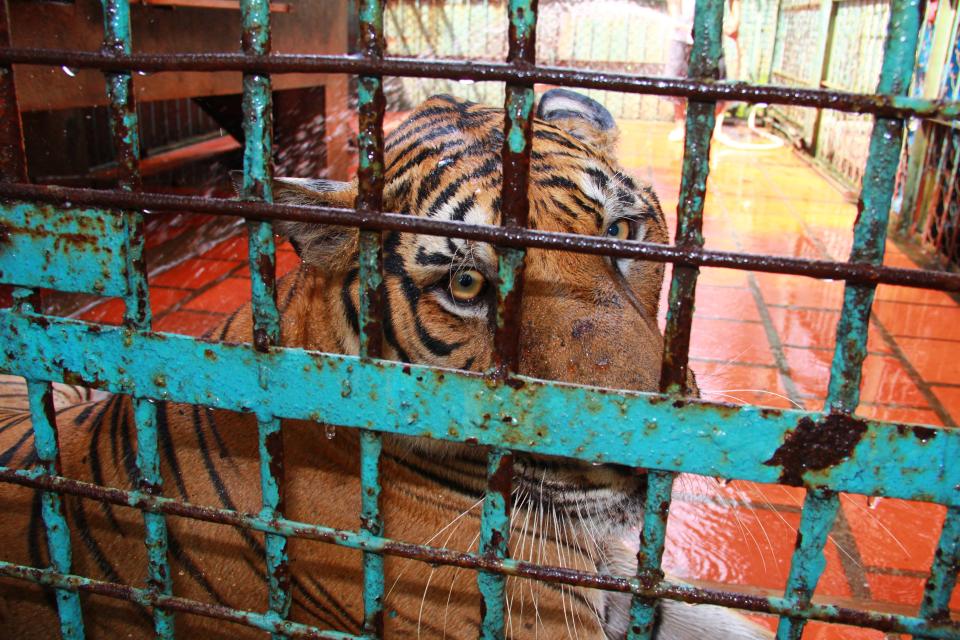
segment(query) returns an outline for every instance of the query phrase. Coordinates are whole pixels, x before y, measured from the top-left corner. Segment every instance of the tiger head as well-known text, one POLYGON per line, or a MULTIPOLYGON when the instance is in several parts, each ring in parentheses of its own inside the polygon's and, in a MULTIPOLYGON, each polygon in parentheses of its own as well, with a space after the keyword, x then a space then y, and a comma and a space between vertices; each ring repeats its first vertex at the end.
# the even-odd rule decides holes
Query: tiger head
MULTIPOLYGON (((520 334, 519 373, 538 378, 632 390, 657 391, 663 342, 656 323, 663 264, 532 248, 527 251, 520 334)), ((383 304, 384 356, 395 360, 483 372, 492 366, 498 249, 479 241, 392 232, 383 234, 383 269, 386 296, 383 304)), ((609 112, 595 101, 574 92, 556 89, 542 96, 533 125, 529 183, 529 226, 535 229, 666 244, 668 235, 659 202, 650 187, 639 185, 620 168, 613 153, 618 131, 609 112)), ((496 226, 500 223, 504 111, 444 96, 437 96, 417 108, 385 141, 385 210, 411 215, 496 226)), ((289 238, 304 262, 296 278, 315 294, 294 297, 284 311, 283 340, 285 345, 352 354, 358 351, 358 232, 354 229, 285 221, 277 229, 289 238), (314 296, 326 296, 325 304, 317 305, 314 296)), ((562 465, 532 458, 518 461, 518 476, 542 485, 546 468, 558 485, 611 490, 617 497, 610 509, 630 521, 638 512, 642 482, 630 471, 570 462, 562 465)), ((354 207, 358 183, 278 178, 273 187, 276 202, 354 207)), ((436 452, 456 447, 423 445, 436 452)))

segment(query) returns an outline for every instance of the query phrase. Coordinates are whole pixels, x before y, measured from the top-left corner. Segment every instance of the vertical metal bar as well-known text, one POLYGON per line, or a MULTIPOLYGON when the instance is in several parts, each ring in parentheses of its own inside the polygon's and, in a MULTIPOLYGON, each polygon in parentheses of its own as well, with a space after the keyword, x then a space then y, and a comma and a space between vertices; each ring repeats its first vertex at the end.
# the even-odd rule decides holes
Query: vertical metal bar
MULTIPOLYGON (((652 587, 664 577, 661 567, 673 481, 676 474, 653 470, 648 472, 647 489, 643 524, 638 555, 638 577, 645 586, 652 587)), ((627 636, 628 640, 652 639, 656 623, 656 600, 636 597, 632 599, 630 612, 631 622, 627 636)))
MULTIPOLYGON (((28 380, 27 384, 33 429, 35 450, 44 474, 55 476, 58 472, 58 447, 55 416, 50 383, 28 380)), ((41 496, 41 513, 45 528, 51 567, 60 573, 71 573, 72 558, 69 529, 63 510, 60 495, 51 491, 42 491, 41 496)), ((61 633, 64 640, 83 639, 84 631, 79 595, 76 591, 65 589, 55 589, 61 633)), ((27 304, 19 310, 27 311, 27 304)))
POLYGON ((920 615, 929 621, 946 621, 950 618, 949 602, 957 581, 957 575, 960 570, 960 507, 949 507, 934 558, 930 576, 926 583, 920 611, 920 615))
MULTIPOLYGON (((244 72, 242 105, 245 143, 241 197, 246 200, 272 202, 272 149, 273 127, 272 85, 270 76, 244 72)), ((253 323, 253 345, 259 351, 266 351, 280 342, 279 314, 276 303, 275 268, 275 244, 272 224, 267 221, 247 220, 253 323)), ((280 420, 270 415, 257 415, 263 518, 273 519, 281 517, 284 505, 284 453, 280 420)), ((286 619, 292 602, 289 576, 288 541, 283 535, 265 534, 265 557, 268 579, 268 616, 277 620, 286 619)), ((270 53, 271 43, 268 0, 244 0, 240 2, 242 30, 242 49, 247 56, 262 56, 270 53)), ((261 375, 260 384, 266 388, 267 380, 261 375)), ((271 637, 278 639, 286 636, 275 633, 271 637)))
MULTIPOLYGON (((13 69, 12 65, 1 65, 0 70, 0 180, 7 182, 26 182, 28 178, 21 117, 16 92, 13 69)), ((0 10, 0 47, 11 47, 11 40, 8 0, 3 0, 0 10)))
MULTIPOLYGON (((140 150, 139 128, 131 74, 127 72, 105 73, 106 88, 109 101, 109 117, 119 172, 119 186, 126 190, 139 190, 141 184, 139 168, 140 150)), ((132 328, 148 331, 152 323, 144 256, 145 243, 143 215, 137 212, 124 212, 123 217, 126 254, 127 290, 125 297, 125 323, 132 328)), ((162 490, 155 405, 143 399, 133 398, 137 445, 136 463, 139 474, 139 490, 152 495, 160 495, 162 490)), ((145 540, 148 561, 147 582, 149 588, 161 594, 172 595, 172 577, 167 555, 168 541, 166 521, 162 514, 144 512, 145 540)), ((104 24, 104 50, 124 55, 132 52, 129 1, 125 0, 103 0, 104 24)), ((174 637, 174 618, 172 612, 153 609, 155 637, 167 639, 174 637)))
MULTIPOLYGON (((381 536, 383 532, 383 522, 379 507, 379 500, 381 488, 379 476, 379 466, 382 447, 382 439, 379 433, 364 430, 360 432, 361 462, 361 524, 362 530, 372 536, 381 536)), ((383 614, 384 580, 383 555, 371 552, 363 552, 364 581, 364 616, 363 631, 366 636, 378 638, 383 637, 383 614)))
MULTIPOLYGON (((479 547, 480 553, 495 559, 501 559, 507 557, 510 531, 510 513, 512 505, 511 490, 513 471, 513 456, 508 450, 494 449, 488 455, 487 475, 488 484, 482 509, 480 540, 479 547)), ((505 625, 506 621, 504 592, 506 580, 506 575, 481 571, 477 574, 478 586, 482 596, 481 611, 481 628, 480 639, 485 640, 498 640, 505 637, 505 625)))
MULTIPOLYGON (((383 150, 383 122, 385 102, 381 76, 361 76, 358 80, 359 131, 358 138, 358 186, 357 209, 368 212, 381 212, 383 208, 384 167, 383 150)), ((374 231, 360 233, 360 329, 361 357, 378 357, 382 356, 382 328, 380 322, 380 306, 382 292, 380 232, 374 231)), ((382 59, 384 50, 383 25, 383 5, 381 0, 361 0, 359 7, 360 38, 358 49, 365 56, 372 59, 382 59)))
MULTIPOLYGON (((529 166, 532 143, 531 127, 535 97, 532 84, 507 83, 505 91, 505 108, 504 141, 502 149, 503 178, 502 189, 502 226, 526 228, 529 214, 528 189, 529 166)), ((525 251, 520 249, 499 248, 498 301, 496 313, 494 377, 503 378, 516 371, 519 358, 520 320, 523 285, 525 251)), ((507 61, 519 69, 528 68, 536 63, 536 34, 537 0, 510 0, 508 7, 509 47, 507 61)))
MULTIPOLYGON (((243 101, 245 148, 241 198, 248 200, 272 202, 272 138, 273 130, 271 80, 268 75, 245 73, 243 77, 243 101)), ((254 326, 253 340, 255 348, 262 351, 279 342, 279 315, 276 305, 275 276, 275 247, 272 225, 265 221, 248 221, 249 246, 254 326)), ((242 43, 244 53, 250 56, 268 55, 271 47, 268 0, 246 0, 240 4, 243 30, 242 43)))
MULTIPOLYGON (((715 122, 716 102, 691 99, 687 103, 685 130, 685 143, 675 243, 679 246, 691 249, 701 249, 704 242, 702 234, 703 212, 709 168, 709 150, 715 122)), ((699 268, 674 265, 668 304, 667 322, 664 337, 664 350, 660 386, 662 392, 684 394, 687 390, 689 341, 694 309, 694 297, 699 268)), ((689 67, 689 76, 694 79, 717 79, 719 72, 719 60, 722 50, 721 44, 723 12, 723 0, 697 0, 694 27, 694 40, 689 67)))
MULTIPOLYGON (((797 543, 791 562, 785 596, 798 606, 805 606, 809 604, 814 590, 826 564, 823 548, 826 543, 839 507, 839 501, 835 493, 821 490, 809 490, 805 498, 797 538, 797 543)), ((780 621, 777 632, 778 640, 787 638, 800 639, 806 620, 784 617, 780 621)))
MULTIPOLYGON (((679 246, 692 249, 702 248, 704 241, 702 233, 704 204, 709 167, 709 151, 715 123, 716 102, 691 99, 687 102, 685 129, 685 143, 675 243, 679 246)), ((668 309, 660 383, 660 392, 681 395, 688 393, 688 355, 696 286, 699 269, 675 264, 668 301, 668 309)), ((654 583, 662 577, 660 565, 670 504, 673 474, 652 470, 648 475, 647 496, 638 565, 638 578, 654 583)), ((723 0, 695 0, 694 41, 691 52, 688 75, 695 79, 716 79, 719 75, 719 61, 722 51, 723 0)), ((648 640, 653 637, 657 600, 634 597, 631 604, 630 640, 648 640)))
MULTIPOLYGON (((882 264, 889 213, 902 141, 903 123, 900 119, 877 118, 871 138, 850 258, 851 262, 882 264)), ((851 414, 858 406, 863 364, 866 354, 867 331, 876 285, 846 284, 844 302, 837 330, 837 336, 825 409, 833 413, 851 414)), ((823 569, 823 548, 839 506, 838 496, 831 491, 813 490, 806 497, 785 596, 800 606, 809 602, 823 569)), ((904 95, 909 88, 915 56, 920 21, 919 0, 893 0, 881 72, 877 93, 904 95)), ((777 640, 798 640, 802 634, 805 620, 783 617, 777 629, 777 640)))
MULTIPOLYGON (((27 182, 28 176, 22 127, 12 66, 0 66, 0 180, 7 182, 27 182)), ((50 382, 27 380, 27 388, 34 438, 34 445, 43 474, 59 474, 56 423, 50 382)), ((65 573, 71 572, 71 550, 69 529, 63 511, 60 497, 57 493, 44 491, 40 493, 41 509, 51 566, 55 570, 65 573)), ((62 638, 66 640, 80 640, 85 636, 79 593, 66 589, 56 589, 55 594, 62 638)), ((16 288, 13 293, 18 312, 31 312, 39 301, 37 293, 30 289, 16 288)), ((3 0, 0 10, 0 46, 7 47, 11 46, 9 7, 7 0, 3 0)))
MULTIPOLYGON (((358 147, 359 153, 357 210, 378 214, 383 210, 384 166, 383 124, 385 101, 382 76, 361 76, 358 80, 358 98, 359 120, 358 147)), ((383 336, 381 317, 383 290, 381 233, 362 230, 359 235, 359 297, 360 357, 377 358, 382 356, 383 336)), ((361 495, 361 528, 368 535, 378 536, 383 533, 383 523, 379 505, 380 489, 379 466, 382 447, 382 437, 376 432, 360 431, 361 495)), ((384 567, 382 554, 363 552, 364 581, 364 614, 363 631, 366 636, 379 638, 383 636, 384 567)), ((380 60, 384 54, 383 16, 384 8, 382 0, 361 0, 358 4, 359 37, 357 47, 362 56, 380 60)))

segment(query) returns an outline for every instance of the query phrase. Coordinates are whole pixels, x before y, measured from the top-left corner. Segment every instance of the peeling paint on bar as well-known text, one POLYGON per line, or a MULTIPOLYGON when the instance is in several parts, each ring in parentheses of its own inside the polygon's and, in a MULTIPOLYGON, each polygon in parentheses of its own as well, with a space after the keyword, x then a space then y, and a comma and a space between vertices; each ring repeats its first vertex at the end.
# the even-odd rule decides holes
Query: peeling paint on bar
POLYGON ((823 414, 703 402, 632 392, 605 390, 520 377, 513 386, 464 372, 283 348, 261 353, 249 346, 212 343, 183 336, 92 325, 73 320, 0 310, 0 335, 6 336, 0 355, 0 369, 33 379, 61 381, 66 377, 115 392, 221 408, 363 428, 392 433, 449 440, 451 424, 462 434, 469 430, 479 444, 552 455, 576 455, 584 460, 771 483, 798 478, 808 487, 960 505, 960 466, 951 463, 960 457, 960 430, 862 421, 864 432, 828 459, 814 457, 818 444, 801 425, 806 420, 819 423, 823 414), (354 390, 348 397, 340 395, 345 384, 354 390), (161 372, 165 377, 163 387, 155 382, 161 372))
MULTIPOLYGON (((646 500, 638 556, 638 566, 637 579, 646 586, 654 585, 662 581, 664 576, 661 566, 674 477, 673 473, 652 470, 648 472, 646 500)), ((630 616, 631 620, 627 636, 628 640, 652 639, 656 623, 656 600, 636 596, 631 603, 630 616)))
POLYGON ((46 287, 64 291, 93 293, 105 296, 124 296, 128 290, 124 216, 95 209, 78 208, 65 210, 48 205, 9 201, 0 205, 3 217, 0 225, 0 281, 18 286, 39 288, 46 287))
MULTIPOLYGON (((685 141, 677 215, 676 245, 687 250, 702 249, 704 242, 702 231, 710 148, 715 121, 715 102, 689 99, 686 106, 685 141)), ((688 358, 699 267, 675 263, 669 293, 659 388, 661 392, 681 397, 690 393, 688 358)), ((649 579, 659 571, 670 501, 670 489, 673 475, 651 470, 638 567, 639 576, 649 579)), ((700 80, 717 79, 719 72, 724 2, 720 0, 696 0, 693 33, 694 41, 690 53, 689 76, 700 80)), ((657 601, 634 598, 631 602, 629 640, 652 640, 657 601)))
MULTIPOLYGON (((834 492, 813 490, 808 492, 803 505, 800 524, 797 533, 796 551, 793 555, 785 594, 785 598, 795 607, 807 606, 811 601, 813 591, 826 566, 826 560, 823 549, 826 543, 839 507, 839 500, 834 492)), ((778 640, 789 638, 799 638, 802 633, 805 620, 788 617, 783 617, 780 622, 777 632, 778 640)))
MULTIPOLYGON (((383 124, 386 105, 382 75, 363 75, 358 78, 358 189, 356 209, 372 216, 382 216, 385 166, 383 124)), ((383 349, 382 313, 384 296, 382 269, 382 234, 372 230, 361 230, 359 236, 359 305, 360 355, 362 359, 381 358, 383 349)), ((383 524, 379 502, 381 489, 380 464, 382 446, 381 433, 363 430, 360 439, 361 495, 361 522, 363 533, 369 536, 382 536, 383 524)), ((383 637, 385 580, 383 556, 366 550, 363 554, 363 599, 364 609, 363 632, 368 637, 379 638, 383 637)), ((359 28, 357 49, 365 59, 377 61, 382 59, 385 47, 383 18, 384 0, 359 0, 358 7, 359 28)), ((373 387, 358 388, 358 393, 373 387)))
POLYGON ((926 583, 919 616, 931 621, 945 621, 950 619, 950 599, 957 582, 958 572, 960 572, 960 507, 950 507, 947 512, 939 543, 935 553, 930 576, 926 583))
MULTIPOLYGON (((488 486, 483 500, 479 549, 481 555, 496 562, 508 556, 510 529, 510 515, 512 500, 513 456, 508 450, 494 449, 488 454, 487 475, 488 486)), ((506 619, 504 591, 507 577, 501 574, 481 571, 476 576, 481 597, 481 624, 480 639, 485 640, 498 640, 505 637, 506 619)))
MULTIPOLYGON (((113 241, 115 237, 122 243, 115 255, 122 263, 125 277, 122 295, 125 304, 124 321, 131 329, 150 330, 152 317, 144 257, 145 246, 144 217, 138 210, 123 211, 116 221, 121 223, 119 234, 105 226, 102 233, 113 241)), ((106 73, 105 78, 114 146, 118 160, 120 189, 135 192, 141 190, 139 126, 133 92, 132 75, 128 69, 117 73, 106 73)), ((157 495, 163 491, 157 443, 156 407, 143 398, 133 398, 138 449, 136 460, 141 490, 157 495)), ((147 555, 147 585, 154 593, 172 594, 172 577, 167 555, 168 541, 166 522, 161 514, 144 513, 145 535, 144 539, 147 555)), ((104 24, 104 50, 128 55, 132 50, 129 0, 103 0, 104 24)), ((153 613, 154 629, 157 639, 170 640, 174 637, 174 620, 171 612, 155 609, 153 613)), ((83 260, 83 252, 72 256, 71 260, 83 260)))
MULTIPOLYGON (((49 476, 57 474, 58 447, 56 432, 56 421, 51 388, 49 382, 27 379, 27 387, 34 437, 34 447, 40 463, 37 473, 49 476)), ((68 524, 64 515, 60 495, 51 491, 44 491, 41 495, 41 511, 51 568, 57 572, 71 573, 72 555, 68 524)), ((63 640, 82 640, 85 636, 80 600, 78 594, 67 589, 57 588, 55 593, 61 633, 63 640)))
POLYGON ((233 609, 225 606, 204 603, 124 585, 97 580, 0 562, 0 575, 19 578, 46 585, 59 586, 75 594, 80 591, 128 601, 169 613, 177 612, 194 614, 214 618, 271 632, 276 637, 306 638, 316 640, 368 640, 364 637, 333 631, 324 631, 302 624, 277 619, 269 613, 261 614, 233 609))
MULTIPOLYGON (((875 290, 875 285, 846 283, 844 301, 838 325, 825 409, 835 418, 833 423, 825 421, 816 435, 828 442, 832 437, 823 430, 832 424, 841 428, 833 437, 855 434, 860 428, 860 421, 849 417, 858 407, 863 365, 865 359, 870 312, 875 290)), ((871 136, 850 257, 852 263, 882 264, 889 214, 902 143, 903 121, 878 117, 871 136)), ((823 548, 839 507, 839 497, 834 491, 814 490, 806 496, 786 590, 787 599, 802 604, 809 602, 824 568, 823 548)), ((920 0, 893 0, 877 94, 905 94, 913 72, 920 18, 920 0)), ((777 630, 777 640, 797 640, 801 639, 806 620, 794 617, 782 617, 777 630)))
MULTIPOLYGON (((268 75, 246 72, 243 76, 243 93, 242 102, 244 138, 243 176, 240 195, 242 199, 269 203, 273 200, 272 181, 273 109, 271 80, 268 75)), ((277 308, 275 275, 276 253, 273 226, 269 221, 247 220, 254 348, 263 352, 280 342, 279 312, 277 308)), ((263 518, 280 518, 283 509, 284 455, 280 420, 268 412, 257 412, 263 518)), ((268 620, 281 622, 289 615, 292 599, 289 575, 288 540, 283 536, 266 534, 264 540, 268 587, 268 620)), ((268 54, 271 48, 271 36, 268 0, 240 0, 243 54, 250 57, 268 54)), ((257 386, 267 389, 266 375, 258 375, 257 386)), ((272 631, 273 640, 287 638, 282 632, 272 631)))

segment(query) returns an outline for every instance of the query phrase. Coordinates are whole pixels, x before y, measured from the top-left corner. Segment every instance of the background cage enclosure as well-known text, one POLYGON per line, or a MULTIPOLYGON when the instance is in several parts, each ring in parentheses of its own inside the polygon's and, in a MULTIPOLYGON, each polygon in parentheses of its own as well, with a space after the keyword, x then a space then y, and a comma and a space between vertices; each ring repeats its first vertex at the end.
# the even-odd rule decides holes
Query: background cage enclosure
POLYGON ((920 0, 893 0, 876 95, 716 82, 724 0, 697 0, 690 79, 681 80, 536 66, 536 0, 508 0, 509 51, 504 64, 387 58, 383 46, 384 0, 359 0, 359 54, 348 56, 271 54, 268 0, 241 0, 242 54, 132 54, 128 0, 104 0, 104 48, 99 52, 10 48, 7 12, 0 29, 0 119, 4 244, 0 251, 0 281, 17 286, 13 308, 0 310, 0 369, 27 378, 38 464, 32 469, 0 468, 0 480, 40 489, 51 564, 42 569, 0 561, 0 574, 53 587, 64 638, 84 637, 79 591, 100 594, 149 606, 157 637, 172 638, 178 611, 229 620, 288 637, 353 638, 288 621, 287 544, 294 535, 363 551, 365 638, 378 635, 384 613, 383 553, 477 570, 483 600, 482 637, 504 637, 504 581, 517 576, 633 594, 630 638, 650 638, 657 598, 715 604, 780 615, 778 638, 798 638, 809 619, 848 624, 930 638, 960 638, 947 609, 960 559, 960 432, 855 419, 870 309, 878 282, 960 292, 960 274, 881 267, 890 203, 906 117, 958 118, 960 103, 907 99, 919 27, 920 0), (489 483, 477 554, 404 543, 384 537, 378 504, 381 433, 431 436, 489 446, 488 478, 511 462, 511 449, 647 468, 649 481, 637 575, 617 577, 542 566, 505 557, 510 488, 489 483), (874 116, 851 258, 841 263, 704 250, 701 229, 715 102, 729 100, 816 107, 874 116), (534 83, 689 98, 675 247, 527 230, 527 184, 532 112, 534 83), (846 281, 826 405, 820 412, 734 407, 685 399, 692 310, 700 265, 794 274, 846 281), (674 263, 659 394, 601 391, 516 376, 525 246, 674 263), (505 82, 503 226, 489 227, 403 216, 382 210, 384 75, 505 82), (495 368, 484 377, 379 360, 380 233, 384 229, 487 241, 500 252, 495 368), (665 580, 660 569, 672 482, 676 472, 804 486, 808 489, 785 593, 767 597, 697 588, 665 580), (139 137, 130 72, 243 71, 245 144, 242 201, 150 194, 139 191, 139 137), (143 209, 239 215, 248 219, 255 340, 250 346, 212 343, 152 331, 143 255, 143 209), (823 548, 838 507, 838 491, 946 504, 947 514, 918 615, 911 616, 817 604, 810 599, 823 567, 823 548), (290 71, 359 74, 359 194, 355 210, 271 204, 271 75, 290 71), (35 64, 101 69, 105 76, 121 180, 116 191, 28 185, 11 64, 35 64), (361 347, 359 357, 310 353, 280 347, 274 276, 274 218, 357 226, 360 230, 361 347), (255 514, 199 506, 163 497, 153 399, 256 412, 259 425, 263 509, 255 514), (280 418, 323 421, 361 429, 362 528, 346 531, 286 520, 282 511, 280 418), (244 611, 188 600, 172 594, 165 519, 172 514, 264 532, 270 589, 266 612, 244 611), (140 487, 131 492, 59 476, 50 381, 82 381, 134 397, 140 487), (149 564, 145 586, 96 581, 70 573, 70 538, 61 507, 63 493, 142 510, 149 564), (41 314, 31 290, 41 287, 122 297, 126 306, 124 327, 99 326, 41 314), (478 427, 456 424, 465 404, 492 419, 478 427), (353 389, 390 388, 391 394, 340 396, 344 383, 353 389), (842 450, 829 462, 807 455, 818 445, 842 450), (241 380, 225 389, 213 382, 224 367, 241 380), (68 257, 51 231, 73 234, 68 257), (613 436, 606 427, 615 422, 629 428, 613 436), (711 448, 691 446, 707 432, 711 448))

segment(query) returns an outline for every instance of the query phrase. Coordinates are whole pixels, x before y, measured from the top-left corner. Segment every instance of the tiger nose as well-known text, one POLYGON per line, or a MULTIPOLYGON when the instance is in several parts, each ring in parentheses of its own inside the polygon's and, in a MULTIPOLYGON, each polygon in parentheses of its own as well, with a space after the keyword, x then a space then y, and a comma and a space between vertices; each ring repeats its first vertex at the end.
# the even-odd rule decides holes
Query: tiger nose
POLYGON ((610 313, 573 309, 567 304, 550 310, 542 309, 536 318, 525 320, 521 341, 521 372, 530 376, 578 384, 585 384, 641 391, 657 391, 659 380, 662 339, 655 327, 634 314, 620 310, 610 313))

